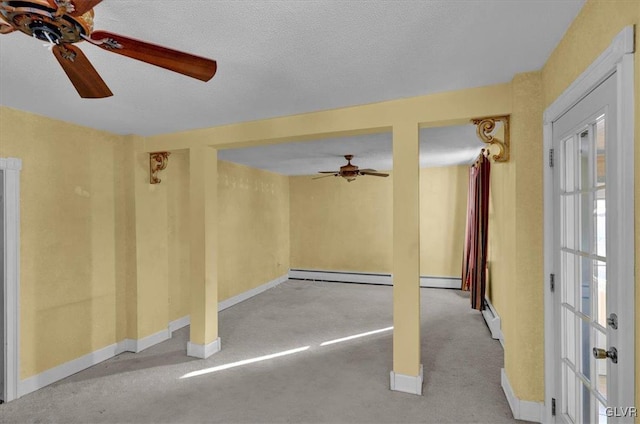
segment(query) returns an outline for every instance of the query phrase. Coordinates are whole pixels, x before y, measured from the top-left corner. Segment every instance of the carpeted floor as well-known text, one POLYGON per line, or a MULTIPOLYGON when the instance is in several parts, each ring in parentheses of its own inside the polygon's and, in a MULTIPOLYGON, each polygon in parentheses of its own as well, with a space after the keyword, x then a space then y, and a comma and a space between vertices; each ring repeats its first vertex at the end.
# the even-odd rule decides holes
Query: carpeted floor
POLYGON ((492 423, 515 422, 500 385, 500 369, 503 365, 503 353, 499 342, 492 340, 480 313, 470 309, 468 295, 456 290, 421 289, 422 313, 422 359, 425 377, 423 397, 389 391, 389 374, 392 364, 392 333, 390 329, 349 340, 322 345, 326 342, 392 326, 392 287, 384 286, 297 281, 287 281, 281 285, 220 313, 220 333, 223 350, 204 361, 185 356, 188 327, 174 332, 172 339, 137 354, 125 353, 15 401, 0 406, 0 423, 67 423, 127 422, 154 423, 246 422, 255 423, 290 422, 390 423, 395 422, 428 423, 492 423), (252 363, 246 363, 253 358, 263 359, 252 363), (180 378, 199 371, 199 375, 180 378), (279 357, 261 358, 280 353, 279 357))

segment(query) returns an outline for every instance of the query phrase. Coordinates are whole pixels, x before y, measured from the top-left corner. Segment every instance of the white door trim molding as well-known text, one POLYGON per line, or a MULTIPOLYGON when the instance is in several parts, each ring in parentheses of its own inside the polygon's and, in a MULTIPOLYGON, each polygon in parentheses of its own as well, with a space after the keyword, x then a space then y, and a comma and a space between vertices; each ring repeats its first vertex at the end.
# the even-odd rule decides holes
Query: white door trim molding
MULTIPOLYGON (((614 72, 624 56, 628 54, 633 54, 634 50, 634 30, 633 26, 627 26, 615 37, 609 47, 576 79, 545 111, 543 116, 545 125, 550 124, 561 116, 576 104, 598 85, 614 72)), ((628 93, 633 103, 633 91, 628 93)))
MULTIPOLYGON (((631 196, 622 196, 621 203, 615 206, 620 213, 623 225, 629 230, 622 234, 621 244, 627 254, 619 258, 617 265, 620 269, 620 281, 626 281, 619 296, 621 304, 617 311, 623 311, 624 317, 619 317, 628 325, 625 333, 634 337, 634 288, 635 284, 634 263, 634 152, 634 57, 634 26, 627 26, 614 39, 610 45, 544 112, 543 145, 543 163, 547 163, 547 156, 552 146, 552 124, 587 95, 596 87, 615 72, 617 81, 618 131, 619 148, 617 154, 620 165, 617 171, 620 179, 622 193, 631 193, 631 196)), ((544 422, 555 422, 551 409, 551 401, 557 391, 555 385, 553 356, 555 351, 553 294, 547 279, 553 271, 553 172, 549 166, 545 166, 543 171, 544 185, 544 280, 545 382, 545 407, 544 422)), ((635 400, 633 391, 624 395, 629 398, 621 399, 623 405, 633 405, 635 400)), ((634 356, 634 345, 630 343, 626 352, 620 354, 634 356)), ((622 378, 634 379, 635 372, 632 368, 630 373, 622 378)), ((630 384, 622 380, 620 384, 630 384)))
POLYGON ((4 172, 3 185, 5 198, 4 205, 4 219, 4 241, 5 245, 4 258, 4 273, 3 277, 4 285, 4 330, 8 342, 4 347, 4 364, 0 364, 4 367, 5 385, 4 401, 7 402, 18 398, 19 366, 19 309, 20 275, 20 171, 22 167, 22 160, 15 158, 0 158, 0 170, 4 172))

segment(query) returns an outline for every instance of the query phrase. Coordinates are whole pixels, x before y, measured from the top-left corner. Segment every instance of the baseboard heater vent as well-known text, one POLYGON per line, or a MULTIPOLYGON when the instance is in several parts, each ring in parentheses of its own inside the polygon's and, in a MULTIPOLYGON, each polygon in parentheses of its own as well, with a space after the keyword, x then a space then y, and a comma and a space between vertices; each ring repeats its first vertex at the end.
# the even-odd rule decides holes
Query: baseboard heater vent
MULTIPOLYGON (((300 280, 307 280, 328 282, 351 283, 385 285, 392 285, 392 278, 391 274, 377 273, 369 273, 346 271, 309 270, 303 269, 290 269, 289 274, 289 279, 300 280)), ((420 276, 420 286, 427 288, 441 288, 460 289, 461 285, 461 279, 453 277, 420 276)))
POLYGON ((503 334, 501 330, 501 320, 495 309, 491 303, 488 298, 485 298, 485 307, 482 311, 483 317, 487 325, 491 332, 492 338, 500 341, 501 344, 504 348, 504 339, 503 334))

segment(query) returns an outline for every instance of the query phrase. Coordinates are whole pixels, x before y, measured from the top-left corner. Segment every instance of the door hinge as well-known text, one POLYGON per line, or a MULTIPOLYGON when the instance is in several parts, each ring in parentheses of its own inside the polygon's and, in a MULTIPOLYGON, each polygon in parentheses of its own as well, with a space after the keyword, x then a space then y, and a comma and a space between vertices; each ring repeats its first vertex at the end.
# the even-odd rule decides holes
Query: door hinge
POLYGON ((553 149, 549 149, 549 167, 554 167, 554 149, 552 148, 553 149))
POLYGON ((553 293, 555 290, 555 274, 551 273, 550 276, 550 289, 553 293))
POLYGON ((552 416, 556 416, 556 399, 554 398, 552 398, 551 403, 551 412, 552 416))

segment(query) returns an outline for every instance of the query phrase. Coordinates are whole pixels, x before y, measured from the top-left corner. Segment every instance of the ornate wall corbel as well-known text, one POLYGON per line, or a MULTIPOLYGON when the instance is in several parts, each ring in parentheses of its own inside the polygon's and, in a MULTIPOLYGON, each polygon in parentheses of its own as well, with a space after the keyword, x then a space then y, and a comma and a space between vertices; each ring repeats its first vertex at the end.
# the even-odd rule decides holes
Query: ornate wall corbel
POLYGON ((481 141, 489 145, 489 151, 493 152, 492 146, 497 146, 498 152, 493 154, 492 159, 497 162, 508 162, 510 155, 510 138, 509 115, 497 116, 472 119, 471 122, 477 126, 477 134, 481 141), (496 127, 496 122, 503 122, 504 141, 497 138, 492 135, 496 127))
POLYGON ((170 152, 154 152, 149 154, 150 158, 150 184, 157 184, 161 182, 161 179, 157 177, 159 172, 165 169, 168 163, 168 157, 170 154, 170 152))

